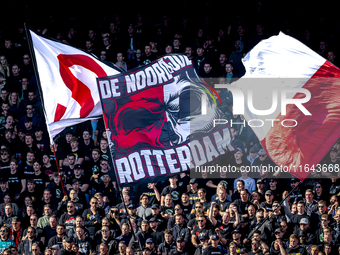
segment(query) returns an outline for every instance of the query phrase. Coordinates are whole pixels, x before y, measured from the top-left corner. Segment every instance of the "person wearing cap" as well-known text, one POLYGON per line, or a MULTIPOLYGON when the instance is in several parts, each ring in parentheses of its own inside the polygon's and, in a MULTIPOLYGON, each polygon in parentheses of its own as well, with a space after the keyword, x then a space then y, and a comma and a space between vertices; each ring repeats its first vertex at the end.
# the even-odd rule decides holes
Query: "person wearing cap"
POLYGON ((176 249, 176 243, 174 241, 173 235, 171 230, 170 229, 166 229, 164 232, 164 241, 159 245, 157 250, 159 255, 164 253, 168 254, 172 249, 176 249))
MULTIPOLYGON (((250 165, 251 166, 252 166, 255 160, 259 157, 258 155, 258 151, 257 146, 254 146, 250 148, 249 153, 246 158, 249 161, 250 165)), ((255 173, 253 173, 254 177, 253 178, 255 177, 255 173)))
POLYGON ((146 248, 148 248, 152 254, 155 254, 156 252, 156 245, 153 239, 154 238, 148 238, 146 241, 146 245, 145 243, 146 248))
POLYGON ((60 246, 56 244, 57 245, 53 245, 50 249, 52 250, 52 255, 57 255, 58 254, 60 250, 60 246))
MULTIPOLYGON (((186 226, 188 221, 187 218, 187 214, 186 216, 183 212, 183 210, 180 204, 176 204, 174 208, 174 217, 170 217, 168 221, 167 228, 170 229, 175 226, 175 216, 179 214, 183 214, 184 218, 185 217, 184 221, 184 225, 186 226)), ((185 194, 184 192, 183 194, 185 194)))
POLYGON ((297 178, 291 178, 290 183, 290 185, 291 189, 295 189, 291 192, 290 197, 290 204, 294 204, 292 203, 297 202, 303 199, 303 195, 301 191, 299 183, 299 179, 297 178))
POLYGON ((272 211, 273 211, 273 207, 272 209, 274 196, 273 190, 272 192, 270 189, 265 192, 265 201, 260 204, 261 207, 267 210, 267 212, 272 211))
POLYGON ((193 255, 202 255, 204 250, 209 246, 209 237, 205 235, 200 235, 198 238, 200 242, 197 248, 196 249, 195 254, 193 255))
MULTIPOLYGON (((68 192, 72 187, 72 183, 74 179, 78 180, 79 181, 80 189, 81 191, 86 193, 87 189, 88 191, 89 186, 89 182, 88 178, 86 178, 83 174, 82 176, 83 168, 80 164, 76 164, 74 167, 74 175, 73 179, 68 180, 66 183, 66 188, 68 192)), ((84 194, 86 195, 88 194, 84 194)))
POLYGON ((159 245, 163 240, 163 230, 158 229, 158 222, 156 218, 151 218, 149 221, 150 229, 152 238, 155 245, 159 245))
POLYGON ((332 147, 329 152, 329 153, 325 159, 322 163, 322 169, 323 169, 327 167, 328 171, 321 171, 321 174, 322 178, 330 178, 335 177, 336 171, 335 169, 339 170, 340 161, 338 158, 338 151, 336 148, 332 147))
POLYGON ((285 245, 283 240, 278 238, 274 241, 273 242, 270 249, 270 252, 273 254, 287 255, 286 248, 285 250, 285 245))
POLYGON ((157 204, 153 204, 151 207, 152 214, 151 215, 147 217, 147 221, 148 220, 152 218, 156 218, 158 223, 158 229, 166 229, 167 225, 167 221, 166 219, 162 217, 161 212, 161 207, 157 204))
POLYGON ((170 176, 169 179, 170 185, 167 186, 162 190, 161 195, 161 206, 164 206, 165 202, 165 196, 168 194, 170 194, 175 204, 180 203, 181 193, 183 192, 182 188, 177 185, 178 180, 179 176, 177 175, 172 175, 174 176, 170 176))
POLYGON ((214 254, 219 255, 217 254, 222 254, 221 250, 221 246, 218 247, 220 240, 219 236, 215 234, 213 235, 211 235, 210 238, 211 245, 210 245, 204 249, 202 255, 207 255, 214 254))
POLYGON ((141 224, 141 230, 132 237, 129 243, 129 246, 134 247, 139 247, 138 241, 138 239, 142 247, 145 247, 146 240, 150 238, 152 238, 152 233, 149 226, 149 222, 147 220, 143 220, 141 224))
POLYGON ((176 239, 176 249, 170 251, 169 255, 181 254, 182 255, 189 255, 189 253, 186 248, 186 243, 184 239, 185 238, 179 237, 177 238, 176 239))
POLYGON ((136 214, 137 210, 137 207, 133 204, 131 204, 127 206, 128 212, 128 214, 121 214, 122 220, 121 219, 121 224, 124 223, 128 223, 129 219, 134 219, 138 226, 140 226, 143 219, 136 214))
POLYGON ((282 198, 282 191, 283 193, 282 189, 279 188, 278 183, 278 179, 274 178, 270 178, 269 181, 269 187, 268 191, 269 189, 273 192, 274 198, 274 200, 281 200, 282 198))
POLYGON ((102 197, 105 197, 105 203, 112 205, 116 205, 116 189, 115 189, 112 181, 111 174, 108 172, 105 173, 101 172, 97 174, 93 174, 91 178, 90 179, 90 184, 92 188, 92 191, 102 194, 102 197))
MULTIPOLYGON (((268 168, 268 170, 270 166, 275 166, 274 162, 268 157, 266 152, 263 148, 258 151, 258 155, 259 157, 254 161, 253 166, 257 166, 259 170, 263 169, 262 166, 264 166, 268 168)), ((260 171, 260 178, 267 178, 269 175, 269 173, 264 171, 260 171)), ((272 174, 271 172, 270 175, 272 174)))
POLYGON ((65 245, 60 251, 58 254, 59 255, 76 255, 76 254, 72 249, 72 247, 74 243, 72 239, 68 237, 65 240, 65 245))
POLYGON ((198 201, 201 199, 198 196, 198 180, 195 178, 191 178, 193 179, 190 179, 189 183, 190 187, 190 191, 188 192, 189 196, 189 202, 192 206, 193 205, 198 201))

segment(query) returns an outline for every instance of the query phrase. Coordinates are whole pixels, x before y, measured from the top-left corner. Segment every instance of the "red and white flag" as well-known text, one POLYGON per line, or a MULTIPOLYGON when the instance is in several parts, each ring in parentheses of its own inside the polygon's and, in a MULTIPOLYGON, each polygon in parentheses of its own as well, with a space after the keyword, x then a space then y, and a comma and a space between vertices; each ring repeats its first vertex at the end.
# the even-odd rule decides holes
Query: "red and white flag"
POLYGON ((250 89, 257 92, 256 98, 253 93, 254 101, 259 100, 261 105, 267 104, 267 108, 261 109, 269 109, 275 97, 282 102, 282 94, 285 89, 293 93, 283 95, 289 100, 294 99, 287 107, 278 105, 277 110, 269 111, 269 115, 261 115, 256 113, 255 106, 250 109, 249 105, 245 107, 245 119, 250 122, 255 133, 269 156, 277 165, 282 166, 292 174, 302 180, 308 176, 310 170, 318 170, 323 167, 318 165, 340 136, 339 130, 340 126, 340 69, 294 38, 281 33, 262 41, 251 50, 243 59, 243 63, 246 69, 246 74, 241 80, 247 82, 236 84, 245 92, 250 89), (268 89, 262 84, 269 80, 270 85, 278 88, 277 94, 267 93, 268 89), (297 93, 301 88, 310 92, 310 98, 302 93, 297 93), (301 99, 302 105, 293 104, 295 99, 301 99), (253 83, 246 80, 249 78, 253 79, 253 83), (287 109, 284 115, 283 109, 287 109), (308 112, 303 112, 304 108, 308 112))
POLYGON ((95 119, 102 116, 102 112, 100 100, 98 92, 96 78, 99 77, 104 77, 120 73, 119 68, 115 69, 105 64, 93 56, 79 49, 38 35, 30 29, 29 31, 32 41, 33 49, 42 92, 42 97, 47 125, 50 135, 51 142, 53 143, 53 138, 65 128, 91 119, 95 119))

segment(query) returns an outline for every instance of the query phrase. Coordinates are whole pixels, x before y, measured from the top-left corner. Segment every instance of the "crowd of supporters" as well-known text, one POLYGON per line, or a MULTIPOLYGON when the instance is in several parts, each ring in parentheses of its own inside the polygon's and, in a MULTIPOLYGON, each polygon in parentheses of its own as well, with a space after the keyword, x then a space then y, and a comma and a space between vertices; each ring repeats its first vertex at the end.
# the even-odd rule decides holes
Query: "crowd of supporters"
MULTIPOLYGON (((312 169, 311 178, 305 180, 302 184, 290 174, 265 171, 266 167, 275 166, 260 145, 257 138, 249 126, 236 125, 230 129, 233 143, 238 149, 226 162, 238 168, 238 176, 232 178, 223 170, 213 176, 206 170, 202 172, 200 178, 191 178, 184 173, 159 183, 151 183, 140 189, 130 187, 118 188, 113 169, 108 139, 102 119, 90 121, 65 129, 56 139, 53 151, 49 140, 44 117, 42 102, 23 23, 12 29, 0 30, 0 105, 0 252, 5 255, 26 254, 76 254, 163 255, 167 254, 290 255, 337 255, 339 249, 340 219, 339 198, 340 184, 338 180, 340 141, 336 143, 320 164, 312 169), (241 171, 245 166, 255 166, 261 171, 253 172, 241 171), (56 161, 58 161, 61 178, 58 173, 56 161), (280 204, 292 189, 288 198, 280 204)), ((309 25, 296 26, 287 17, 274 25, 267 18, 274 18, 269 1, 258 1, 245 7, 246 16, 238 3, 230 3, 229 10, 234 10, 229 19, 216 21, 213 10, 220 14, 217 7, 208 1, 200 6, 207 9, 196 14, 190 2, 157 19, 153 19, 150 13, 137 12, 133 15, 112 14, 100 16, 97 20, 84 18, 86 22, 71 15, 60 23, 58 17, 52 15, 40 22, 35 20, 32 27, 44 35, 82 49, 96 56, 109 65, 115 64, 125 71, 148 64, 165 54, 184 53, 191 60, 197 72, 209 84, 213 85, 217 78, 221 84, 228 84, 244 75, 245 70, 241 60, 252 47, 280 30, 298 39, 336 65, 336 47, 339 35, 337 21, 327 20, 321 15, 312 19, 309 25), (183 8, 191 12, 188 16, 183 8), (176 11, 182 14, 176 17, 176 11)), ((241 123, 245 117, 232 114, 232 94, 227 90, 222 90, 221 97, 223 102, 221 110, 235 122, 241 123)))

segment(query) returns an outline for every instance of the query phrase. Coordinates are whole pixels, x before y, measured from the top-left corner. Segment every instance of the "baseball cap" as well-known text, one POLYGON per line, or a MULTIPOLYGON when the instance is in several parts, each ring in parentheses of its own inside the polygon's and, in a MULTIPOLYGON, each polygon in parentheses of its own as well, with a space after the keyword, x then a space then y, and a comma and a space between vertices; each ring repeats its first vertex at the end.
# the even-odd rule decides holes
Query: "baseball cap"
POLYGON ((281 233, 282 232, 280 228, 276 228, 278 229, 275 229, 274 233, 281 233))
POLYGON ((307 218, 302 218, 299 223, 300 224, 309 224, 309 222, 307 218))
POLYGON ((258 152, 259 155, 267 155, 266 151, 264 149, 260 149, 258 152))
POLYGON ((148 238, 146 241, 146 243, 154 243, 153 239, 152 238, 148 238))
POLYGON ((151 209, 159 209, 160 208, 158 204, 153 204, 151 207, 151 209))
POLYGON ((265 193, 265 195, 273 195, 273 192, 271 190, 267 190, 265 193))
POLYGON ((152 222, 157 222, 157 218, 156 217, 152 217, 149 221, 149 223, 152 222))
POLYGON ((76 164, 74 167, 74 169, 83 169, 81 165, 80 164, 76 164))
POLYGON ((192 178, 189 183, 191 184, 198 183, 197 179, 196 178, 192 178))
POLYGON ((184 238, 180 236, 178 238, 177 236, 176 242, 184 242, 184 238))
POLYGON ((55 244, 56 245, 51 246, 51 249, 55 250, 59 250, 60 249, 59 245, 55 244))
POLYGON ((218 236, 215 234, 211 236, 211 239, 214 240, 219 240, 219 236, 218 236))
POLYGON ((129 204, 127 208, 130 209, 136 209, 137 208, 135 204, 130 204, 130 206, 129 204))
POLYGON ((70 238, 68 237, 64 240, 67 242, 72 242, 74 241, 70 238))

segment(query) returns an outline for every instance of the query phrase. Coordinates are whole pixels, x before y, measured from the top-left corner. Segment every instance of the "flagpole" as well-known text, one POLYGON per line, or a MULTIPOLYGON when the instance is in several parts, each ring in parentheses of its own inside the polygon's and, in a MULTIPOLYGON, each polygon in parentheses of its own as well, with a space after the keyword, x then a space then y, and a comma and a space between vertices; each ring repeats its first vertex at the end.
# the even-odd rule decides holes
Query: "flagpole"
MULTIPOLYGON (((267 217, 259 223, 249 235, 248 234, 247 241, 249 241, 250 240, 254 233, 255 232, 264 225, 265 222, 269 219, 269 215, 267 215, 267 217)), ((281 206, 286 199, 290 196, 292 192, 298 188, 298 187, 304 182, 300 180, 299 184, 290 191, 287 195, 273 210, 273 212, 279 207, 281 206)))
MULTIPOLYGON (((109 139, 111 138, 108 135, 109 151, 110 151, 111 159, 113 170, 114 173, 117 181, 117 185, 121 199, 125 210, 127 214, 128 212, 128 211, 124 201, 120 185, 119 186, 118 178, 115 167, 114 160, 113 160, 114 158, 110 145, 109 139)), ((129 215, 128 215, 127 219, 128 219, 129 224, 131 228, 131 231, 135 241, 136 243, 138 240, 140 250, 142 251, 142 246, 139 238, 135 235, 129 215)), ((103 119, 105 126, 107 132, 108 128, 105 122, 104 117, 103 119)))
POLYGON ((55 150, 54 143, 52 146, 55 159, 58 172, 58 176, 59 174, 61 184, 62 190, 64 194, 65 197, 67 194, 65 190, 62 178, 62 174, 61 174, 58 161, 55 150))
MULTIPOLYGON (((42 100, 43 96, 41 88, 40 80, 38 71, 36 58, 33 46, 31 35, 27 30, 26 23, 24 23, 25 33, 26 31, 27 40, 32 59, 34 70, 35 75, 41 100, 43 111, 45 116, 45 120, 47 117, 46 112, 44 104, 44 100, 42 100)), ((52 145, 52 147, 55 159, 56 159, 56 164, 58 172, 60 179, 61 184, 63 193, 64 193, 64 197, 67 194, 65 190, 62 178, 60 171, 58 160, 56 155, 54 146, 54 142, 51 138, 49 130, 48 125, 46 125, 49 135, 50 141, 52 145)))

